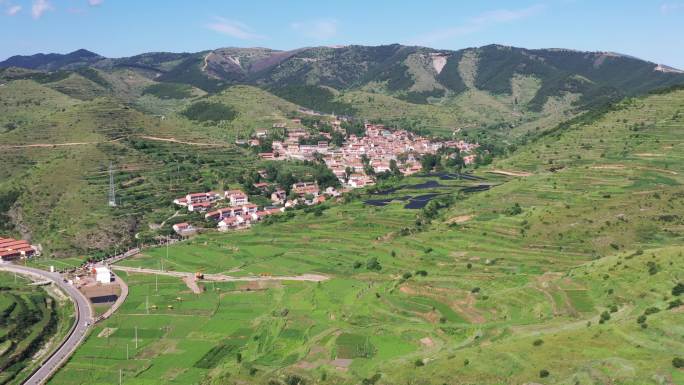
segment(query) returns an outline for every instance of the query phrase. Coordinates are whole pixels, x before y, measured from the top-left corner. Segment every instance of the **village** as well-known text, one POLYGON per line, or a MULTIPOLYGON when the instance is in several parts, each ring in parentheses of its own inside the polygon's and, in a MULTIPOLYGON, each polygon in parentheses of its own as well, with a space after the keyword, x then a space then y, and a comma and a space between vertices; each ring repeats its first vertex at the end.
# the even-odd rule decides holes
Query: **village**
MULTIPOLYGON (((354 189, 372 186, 376 183, 378 174, 394 172, 404 175, 414 174, 422 170, 420 158, 427 154, 434 154, 443 149, 453 149, 451 155, 460 154, 465 165, 475 162, 473 151, 479 146, 462 140, 438 141, 429 139, 404 130, 391 130, 380 124, 364 124, 364 136, 351 134, 340 146, 331 146, 332 134, 325 132, 314 134, 302 128, 287 129, 285 123, 275 123, 272 128, 286 131, 284 140, 271 140, 270 152, 260 152, 259 157, 265 160, 317 161, 325 164, 338 180, 341 188, 327 187, 323 191, 316 182, 299 181, 290 186, 280 186, 264 182, 255 183, 254 188, 266 194, 271 191, 270 196, 271 205, 259 206, 250 202, 249 195, 242 190, 234 189, 221 192, 205 192, 189 193, 182 197, 174 199, 173 203, 191 212, 204 214, 204 219, 215 222, 219 231, 247 228, 269 216, 281 213, 289 208, 316 205, 354 189), (310 145, 312 138, 326 139, 310 145)), ((198 229, 188 222, 173 224, 174 232, 183 237, 195 234, 198 229)), ((247 145, 254 147, 259 146, 269 135, 268 130, 257 130, 247 145)), ((344 132, 338 119, 331 121, 333 130, 344 132)), ((301 125, 301 119, 291 119, 295 125, 301 125)))
MULTIPOLYGON (((398 171, 405 175, 410 175, 421 171, 420 157, 427 154, 434 154, 443 148, 453 148, 464 154, 463 159, 465 165, 475 162, 475 155, 471 152, 480 145, 461 141, 434 141, 401 129, 391 130, 383 125, 366 123, 364 127, 365 135, 359 136, 351 134, 339 148, 332 148, 329 143, 332 138, 331 133, 321 132, 317 134, 328 139, 319 141, 315 144, 302 144, 312 136, 306 129, 288 129, 285 141, 272 141, 272 151, 258 154, 261 158, 271 160, 314 160, 321 159, 339 180, 345 188, 361 188, 375 184, 373 175, 391 171, 391 167, 394 162, 398 171)), ((266 130, 256 131, 256 138, 249 143, 254 146, 259 145, 259 139, 267 135, 266 130)), ((335 120, 330 123, 334 131, 343 132, 341 121, 335 120)), ((293 119, 293 123, 300 124, 302 119, 293 119)))

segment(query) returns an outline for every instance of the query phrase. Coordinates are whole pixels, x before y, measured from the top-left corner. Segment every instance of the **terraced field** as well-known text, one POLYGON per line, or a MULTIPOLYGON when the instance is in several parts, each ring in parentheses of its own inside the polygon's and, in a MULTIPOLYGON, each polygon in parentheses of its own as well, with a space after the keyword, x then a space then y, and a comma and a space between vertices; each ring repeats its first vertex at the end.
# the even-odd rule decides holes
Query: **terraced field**
POLYGON ((62 294, 49 289, 28 285, 32 282, 26 278, 0 271, 0 384, 20 384, 25 379, 29 372, 39 364, 41 358, 61 340, 71 325, 70 313, 72 309, 71 302, 62 294))
POLYGON ((55 384, 116 383, 120 368, 127 384, 146 384, 162 378, 169 383, 368 383, 383 384, 414 383, 675 384, 684 381, 684 374, 672 364, 684 349, 681 294, 673 289, 684 280, 682 160, 684 132, 684 91, 679 91, 627 101, 602 115, 570 125, 475 173, 484 180, 462 180, 437 176, 409 178, 393 185, 401 188, 332 205, 321 214, 300 212, 276 224, 260 224, 247 231, 205 234, 173 246, 152 249, 121 264, 190 272, 223 273, 237 276, 318 273, 332 277, 325 282, 229 283, 199 282, 205 292, 196 295, 178 278, 133 274, 125 275, 132 293, 119 315, 99 326, 78 353, 53 380, 55 384), (408 209, 405 195, 442 194, 422 208, 408 209), (489 183, 491 189, 467 193, 463 187, 489 183), (505 176, 488 172, 496 169, 527 176, 505 176), (370 206, 367 201, 380 199, 384 204, 370 206))

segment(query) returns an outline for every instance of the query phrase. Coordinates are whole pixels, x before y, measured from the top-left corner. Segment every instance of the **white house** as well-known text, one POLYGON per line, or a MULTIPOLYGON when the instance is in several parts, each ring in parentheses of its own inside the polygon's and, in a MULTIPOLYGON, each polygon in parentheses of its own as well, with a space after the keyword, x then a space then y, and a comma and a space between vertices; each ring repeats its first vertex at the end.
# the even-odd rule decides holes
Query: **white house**
POLYGON ((96 281, 99 283, 103 283, 107 284, 110 283, 114 281, 114 277, 110 269, 106 267, 102 266, 98 267, 95 267, 94 270, 96 277, 96 281))

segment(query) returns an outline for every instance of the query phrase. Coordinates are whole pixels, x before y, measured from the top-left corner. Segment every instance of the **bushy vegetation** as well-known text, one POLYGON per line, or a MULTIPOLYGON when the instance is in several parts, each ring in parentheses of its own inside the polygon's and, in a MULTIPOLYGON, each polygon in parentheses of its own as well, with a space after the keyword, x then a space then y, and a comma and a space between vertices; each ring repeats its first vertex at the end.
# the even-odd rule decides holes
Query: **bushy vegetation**
POLYGON ((188 85, 184 84, 170 83, 158 83, 146 87, 143 91, 143 95, 148 94, 164 99, 181 99, 188 98, 192 97, 192 88, 188 85))
POLYGON ((280 97, 291 102, 318 112, 333 113, 344 115, 355 115, 355 109, 351 105, 335 100, 335 96, 331 90, 323 87, 311 85, 292 85, 282 87, 272 88, 271 92, 280 97))
POLYGON ((194 103, 185 109, 181 114, 189 119, 200 122, 208 122, 231 121, 237 117, 237 113, 231 106, 216 102, 201 101, 194 103))

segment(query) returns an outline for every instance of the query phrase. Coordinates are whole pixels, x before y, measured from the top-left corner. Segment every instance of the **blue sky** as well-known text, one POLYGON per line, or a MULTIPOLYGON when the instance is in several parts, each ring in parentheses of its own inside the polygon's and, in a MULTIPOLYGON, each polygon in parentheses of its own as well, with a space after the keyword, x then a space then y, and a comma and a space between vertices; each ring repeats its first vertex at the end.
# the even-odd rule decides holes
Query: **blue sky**
POLYGON ((398 0, 310 0, 288 1, 231 0, 227 1, 169 0, 0 0, 0 60, 16 54, 30 54, 38 52, 69 52, 83 47, 108 57, 127 56, 150 51, 192 52, 228 46, 288 49, 305 46, 358 44, 371 45, 394 43, 423 45, 437 48, 456 49, 494 43, 531 48, 555 47, 619 52, 684 69, 684 0, 600 0, 477 1, 437 0, 408 1, 398 0))

